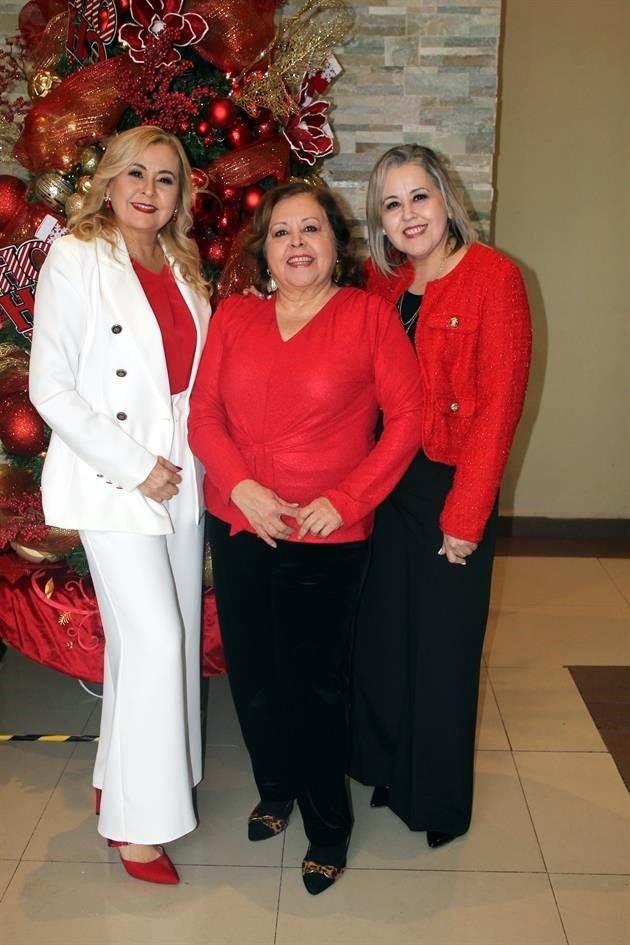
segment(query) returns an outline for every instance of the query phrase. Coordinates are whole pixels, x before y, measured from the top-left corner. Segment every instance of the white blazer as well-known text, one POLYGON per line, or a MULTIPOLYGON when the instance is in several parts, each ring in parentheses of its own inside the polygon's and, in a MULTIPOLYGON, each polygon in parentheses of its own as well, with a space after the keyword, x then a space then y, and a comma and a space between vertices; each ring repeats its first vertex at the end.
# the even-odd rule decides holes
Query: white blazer
MULTIPOLYGON (((42 474, 42 497, 46 523, 64 528, 165 534, 173 531, 167 507, 142 495, 137 488, 153 469, 158 454, 168 458, 173 441, 174 425, 168 376, 160 328, 134 270, 122 237, 115 252, 103 238, 84 243, 71 235, 56 239, 42 267, 37 286, 30 366, 30 397, 35 407, 53 431, 42 474)), ((207 330, 210 308, 208 302, 177 276, 176 266, 173 272, 196 325, 197 340, 187 398, 196 373, 207 330)), ((194 463, 200 515, 203 509, 201 468, 194 463)))

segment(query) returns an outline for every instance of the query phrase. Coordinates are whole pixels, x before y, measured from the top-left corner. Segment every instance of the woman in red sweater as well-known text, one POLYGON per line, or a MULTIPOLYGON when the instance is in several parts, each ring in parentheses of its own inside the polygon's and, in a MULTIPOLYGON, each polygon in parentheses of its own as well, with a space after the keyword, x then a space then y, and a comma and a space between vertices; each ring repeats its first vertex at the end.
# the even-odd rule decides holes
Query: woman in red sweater
POLYGON ((472 808, 473 757, 480 663, 488 611, 496 526, 498 489, 523 404, 530 359, 530 317, 523 280, 517 267, 501 254, 475 241, 475 233, 443 162, 428 148, 412 145, 389 149, 376 164, 368 187, 368 228, 371 257, 367 265, 368 289, 397 305, 400 319, 417 356, 423 399, 422 448, 401 480, 377 512, 369 570, 360 606, 355 655, 352 776, 375 787, 371 806, 389 806, 412 830, 427 831, 428 846, 438 847, 468 830, 472 808))
POLYGON ((421 409, 418 367, 392 304, 355 288, 359 275, 350 251, 349 229, 330 191, 298 182, 284 185, 268 193, 255 216, 249 248, 257 260, 260 289, 277 290, 265 298, 235 295, 221 303, 213 319, 191 402, 189 443, 206 468, 205 487, 219 616, 232 692, 261 800, 249 817, 249 839, 263 840, 285 830, 295 799, 300 807, 309 844, 302 868, 306 890, 315 895, 331 885, 344 869, 352 821, 345 777, 347 757, 348 658, 351 628, 364 573, 374 508, 388 495, 419 449, 421 409), (379 407, 385 420, 383 434, 375 445, 374 430, 379 407))

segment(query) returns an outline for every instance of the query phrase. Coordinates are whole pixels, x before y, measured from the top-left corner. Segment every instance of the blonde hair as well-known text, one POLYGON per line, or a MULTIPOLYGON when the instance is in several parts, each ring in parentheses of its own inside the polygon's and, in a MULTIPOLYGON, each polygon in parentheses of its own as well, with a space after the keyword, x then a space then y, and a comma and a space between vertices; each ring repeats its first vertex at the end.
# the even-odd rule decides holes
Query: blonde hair
POLYGON ((382 218, 382 202, 385 176, 390 169, 409 163, 418 165, 424 169, 441 193, 448 215, 448 236, 452 252, 477 240, 477 233, 464 206, 444 160, 428 147, 413 144, 398 146, 390 149, 381 156, 374 168, 369 179, 367 195, 367 218, 369 250, 375 266, 386 275, 391 275, 395 267, 403 262, 405 258, 391 243, 383 231, 382 218))
POLYGON ((175 152, 179 163, 179 190, 177 199, 175 219, 170 219, 162 228, 159 235, 165 252, 174 261, 183 280, 202 295, 208 296, 208 285, 201 272, 199 250, 194 240, 187 235, 193 224, 191 208, 193 195, 190 164, 179 139, 155 126, 146 125, 130 129, 112 137, 92 179, 92 183, 81 208, 69 216, 68 227, 75 237, 84 241, 90 241, 99 237, 106 240, 114 249, 121 234, 112 209, 104 206, 104 200, 111 181, 132 164, 143 150, 151 145, 166 144, 175 152))

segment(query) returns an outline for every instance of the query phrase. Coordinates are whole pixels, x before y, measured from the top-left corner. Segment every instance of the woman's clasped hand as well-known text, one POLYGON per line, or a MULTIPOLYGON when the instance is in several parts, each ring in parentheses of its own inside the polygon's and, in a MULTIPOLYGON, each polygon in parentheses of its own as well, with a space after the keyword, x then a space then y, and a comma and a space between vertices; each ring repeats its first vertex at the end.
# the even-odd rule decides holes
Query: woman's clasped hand
POLYGON ((161 502, 172 498, 179 493, 178 487, 182 480, 180 473, 181 467, 174 464, 162 456, 158 456, 156 463, 149 475, 138 487, 139 491, 146 497, 161 502))
POLYGON ((277 547, 277 539, 289 539, 297 530, 297 538, 301 540, 309 533, 315 537, 326 538, 343 525, 343 520, 330 501, 325 497, 319 497, 302 507, 295 503, 286 502, 273 491, 252 480, 243 480, 234 487, 231 494, 231 500, 243 514, 250 524, 258 537, 273 548, 277 547), (294 520, 295 524, 285 521, 286 517, 294 520))

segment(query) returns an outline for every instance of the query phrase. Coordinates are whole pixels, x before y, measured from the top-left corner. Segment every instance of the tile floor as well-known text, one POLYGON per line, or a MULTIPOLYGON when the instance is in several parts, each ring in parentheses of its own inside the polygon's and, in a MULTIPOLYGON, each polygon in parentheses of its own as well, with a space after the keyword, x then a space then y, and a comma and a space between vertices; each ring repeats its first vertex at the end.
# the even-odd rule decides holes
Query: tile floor
MULTIPOLYGON (((411 835, 389 811, 368 808, 369 790, 353 783, 356 826, 346 876, 322 897, 310 898, 303 889, 298 868, 306 846, 297 815, 285 836, 257 845, 246 841, 245 818, 256 798, 224 679, 213 679, 210 688, 206 777, 199 792, 200 829, 171 847, 183 881, 178 888, 161 888, 130 881, 95 831, 89 782, 94 745, 0 743, 0 945, 379 945, 630 945, 630 797, 565 667, 572 664, 630 665, 630 559, 499 558, 485 658, 478 743, 475 813, 470 834, 441 850, 429 851, 423 834, 411 835)), ((74 682, 9 652, 0 673, 0 732, 96 732, 99 704, 74 682)))

